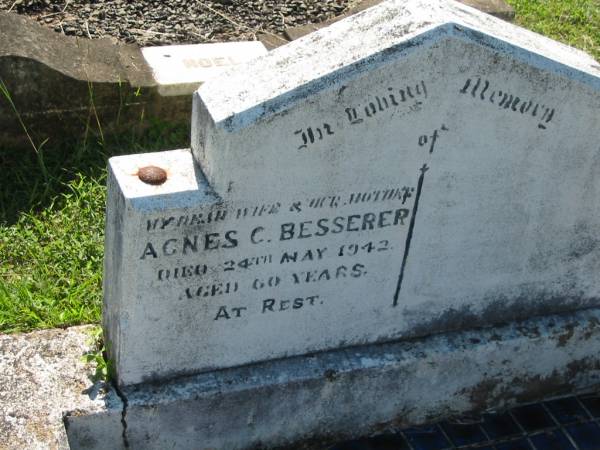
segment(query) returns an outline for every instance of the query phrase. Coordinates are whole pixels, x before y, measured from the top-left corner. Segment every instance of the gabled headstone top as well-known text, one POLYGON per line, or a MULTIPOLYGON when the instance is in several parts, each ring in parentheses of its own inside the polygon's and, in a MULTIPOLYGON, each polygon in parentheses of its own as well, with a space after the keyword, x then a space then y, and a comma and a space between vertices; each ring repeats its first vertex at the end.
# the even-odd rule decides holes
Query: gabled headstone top
POLYGON ((389 0, 351 17, 270 52, 268 57, 259 59, 234 72, 204 85, 199 92, 203 103, 216 123, 229 129, 246 126, 267 114, 283 111, 295 101, 362 71, 370 70, 394 53, 405 55, 422 49, 448 36, 479 44, 500 52, 506 52, 528 64, 599 87, 600 64, 586 53, 483 13, 475 9, 451 0, 389 0))

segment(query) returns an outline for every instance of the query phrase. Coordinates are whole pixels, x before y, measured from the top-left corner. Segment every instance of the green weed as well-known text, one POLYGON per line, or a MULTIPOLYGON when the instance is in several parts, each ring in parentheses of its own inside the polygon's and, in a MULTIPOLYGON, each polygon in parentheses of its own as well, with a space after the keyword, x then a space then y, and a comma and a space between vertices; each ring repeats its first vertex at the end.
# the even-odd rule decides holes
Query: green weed
POLYGON ((113 378, 114 372, 111 361, 106 356, 106 350, 101 327, 94 327, 90 332, 90 342, 91 348, 89 352, 83 355, 83 360, 88 363, 93 363, 95 367, 95 372, 91 379, 95 382, 101 380, 107 381, 113 378))
POLYGON ((18 110, 6 85, 2 79, 0 79, 0 94, 7 101, 16 117, 28 140, 36 155, 38 165, 38 169, 46 180, 48 179, 48 171, 45 163, 42 149, 46 141, 44 141, 37 145, 34 141, 18 110))

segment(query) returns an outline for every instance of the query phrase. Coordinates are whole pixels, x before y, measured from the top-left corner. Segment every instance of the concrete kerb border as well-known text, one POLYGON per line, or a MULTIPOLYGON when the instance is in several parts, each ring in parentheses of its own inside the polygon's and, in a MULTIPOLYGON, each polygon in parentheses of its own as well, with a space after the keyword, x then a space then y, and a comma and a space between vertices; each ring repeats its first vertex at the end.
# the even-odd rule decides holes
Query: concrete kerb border
MULTIPOLYGON (((0 13, 0 38, 4 44, 0 50, 0 77, 9 92, 18 112, 35 141, 40 142, 49 138, 48 145, 58 144, 67 137, 83 136, 87 131, 88 118, 92 113, 105 130, 118 131, 138 126, 143 110, 149 118, 170 115, 176 120, 183 115, 189 102, 172 101, 168 104, 159 101, 151 71, 137 46, 117 43, 111 39, 92 40, 61 35, 38 24, 30 18, 11 13, 0 13)), ((0 99, 0 143, 7 146, 29 146, 23 129, 5 99, 0 99)))

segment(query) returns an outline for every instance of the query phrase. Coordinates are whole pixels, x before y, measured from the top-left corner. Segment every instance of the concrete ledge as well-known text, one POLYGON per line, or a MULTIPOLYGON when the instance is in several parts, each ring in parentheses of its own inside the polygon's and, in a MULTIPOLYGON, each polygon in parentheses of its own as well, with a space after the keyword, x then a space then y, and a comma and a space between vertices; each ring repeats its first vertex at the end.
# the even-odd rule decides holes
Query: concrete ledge
POLYGON ((424 423, 464 413, 503 408, 549 396, 594 389, 600 382, 600 310, 594 309, 563 316, 550 316, 501 327, 439 335, 420 340, 364 347, 324 353, 204 374, 155 386, 140 385, 124 389, 121 394, 127 406, 123 409, 109 405, 102 409, 79 410, 64 415, 71 449, 141 448, 148 449, 197 449, 200 442, 205 449, 253 449, 282 448, 292 445, 321 448, 329 442, 381 432, 387 429, 424 423))

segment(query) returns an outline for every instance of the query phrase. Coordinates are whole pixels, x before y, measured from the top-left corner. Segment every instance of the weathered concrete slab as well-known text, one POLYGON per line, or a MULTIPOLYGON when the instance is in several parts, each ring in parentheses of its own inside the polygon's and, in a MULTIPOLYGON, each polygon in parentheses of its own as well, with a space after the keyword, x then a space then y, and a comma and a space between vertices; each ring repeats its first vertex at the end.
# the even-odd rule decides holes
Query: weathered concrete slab
MULTIPOLYGON (((382 400, 384 405, 393 398, 400 418, 389 427, 398 427, 461 412, 464 408, 493 409, 538 399, 546 395, 562 394, 597 385, 598 362, 593 363, 598 345, 597 312, 588 312, 564 319, 526 324, 478 335, 471 333, 449 335, 419 346, 405 344, 395 355, 392 347, 380 349, 393 364, 403 365, 404 374, 417 374, 420 379, 402 378, 382 400), (463 380, 475 387, 445 400, 457 403, 450 407, 443 403, 433 413, 413 411, 404 417, 402 398, 407 394, 406 405, 414 400, 417 408, 422 404, 411 388, 428 390, 440 388, 453 375, 467 374, 463 380), (485 382, 473 385, 470 361, 476 361, 464 349, 473 347, 474 341, 479 342, 478 358, 487 353, 490 359, 487 363, 479 362, 474 369, 481 370, 488 363, 491 369, 485 382), (508 356, 517 362, 521 351, 545 349, 515 372, 502 362, 503 352, 516 347, 517 352, 508 356), (420 375, 433 348, 420 353, 431 345, 439 345, 436 363, 425 378, 420 375), (557 370, 546 376, 553 364, 564 364, 571 351, 573 360, 569 370, 557 370), (494 376, 514 375, 515 379, 504 385, 494 376), (559 359, 554 361, 548 356, 558 350, 559 359), (465 361, 464 372, 456 372, 465 361), (451 349, 444 358, 442 349, 451 349), (446 366, 454 372, 446 374, 446 366)), ((281 441, 301 443, 294 437, 305 436, 306 447, 321 450, 339 437, 381 432, 387 425, 361 424, 360 430, 349 430, 344 426, 338 429, 341 413, 350 402, 356 401, 357 405, 347 410, 353 420, 362 420, 362 415, 370 414, 369 404, 378 400, 359 390, 348 392, 349 397, 341 399, 342 387, 350 382, 350 375, 361 357, 366 370, 381 363, 381 352, 365 358, 365 351, 356 354, 343 351, 345 365, 340 369, 334 363, 342 358, 331 353, 295 359, 289 364, 269 363, 264 366, 272 378, 261 381, 261 368, 225 371, 221 378, 202 376, 140 391, 135 389, 127 393, 131 407, 124 420, 131 432, 125 433, 131 448, 151 448, 141 428, 152 408, 144 402, 156 394, 157 415, 150 421, 150 425, 171 412, 199 411, 198 422, 193 424, 193 417, 184 415, 155 429, 167 433, 158 440, 165 450, 199 436, 200 424, 208 420, 212 410, 216 411, 215 419, 231 414, 226 420, 241 421, 246 413, 254 422, 245 421, 239 429, 232 427, 222 434, 225 443, 214 448, 230 449, 230 440, 257 439, 256 429, 266 414, 267 420, 261 430, 270 424, 278 431, 284 430, 281 441), (310 393, 328 397, 331 406, 325 413, 336 428, 323 427, 311 434, 300 429, 306 419, 297 424, 298 415, 293 406, 301 403, 304 412, 312 410, 310 393), (282 399, 277 410, 285 415, 278 416, 251 403, 268 392, 265 402, 276 402, 278 386, 284 385, 293 379, 301 383, 289 398, 282 399), (227 400, 227 404, 244 399, 236 408, 205 406, 211 398, 227 400), (192 395, 201 393, 198 405, 193 406, 192 395), (279 382, 273 373, 284 370, 279 382), (221 397, 216 393, 215 386, 222 390, 221 397), (235 430, 236 437, 226 438, 235 430), (308 391, 304 400, 299 394, 308 391), (170 441, 168 436, 179 436, 170 441)), ((75 327, 65 330, 48 330, 31 333, 0 336, 0 448, 10 450, 35 449, 123 449, 122 404, 114 391, 90 380, 95 368, 83 362, 81 356, 90 350, 90 327, 75 327), (65 420, 69 428, 64 432, 62 412, 68 412, 65 420)), ((217 441, 221 431, 218 427, 210 433, 210 439, 217 441)), ((457 389, 454 379, 447 392, 457 389)), ((181 448, 198 449, 196 444, 181 448)))
POLYGON ((142 448, 150 450, 189 449, 239 450, 280 448, 294 445, 321 450, 339 439, 351 438, 436 420, 463 413, 502 408, 555 395, 592 389, 600 383, 600 312, 594 309, 563 316, 553 316, 490 329, 446 334, 415 341, 335 351, 268 362, 244 368, 231 369, 160 384, 125 388, 122 392, 127 401, 125 415, 117 407, 65 416, 71 450, 105 450, 107 439, 123 438, 122 445, 109 448, 142 448))
POLYGON ((228 68, 251 60, 267 53, 265 46, 259 41, 250 42, 235 42, 208 44, 174 45, 142 48, 142 52, 153 73, 154 78, 158 86, 158 92, 164 96, 170 96, 191 95, 202 83, 211 78, 219 75, 228 68))
MULTIPOLYGON (((92 350, 91 326, 69 328, 65 330, 47 330, 24 334, 0 335, 0 448, 7 450, 68 450, 68 445, 61 415, 67 410, 75 414, 79 411, 84 411, 88 414, 104 411, 108 404, 110 408, 118 406, 118 398, 106 391, 103 383, 93 384, 90 378, 94 372, 93 364, 84 362, 83 355, 92 350)), ((105 449, 116 448, 111 446, 111 435, 104 437, 105 449)))

